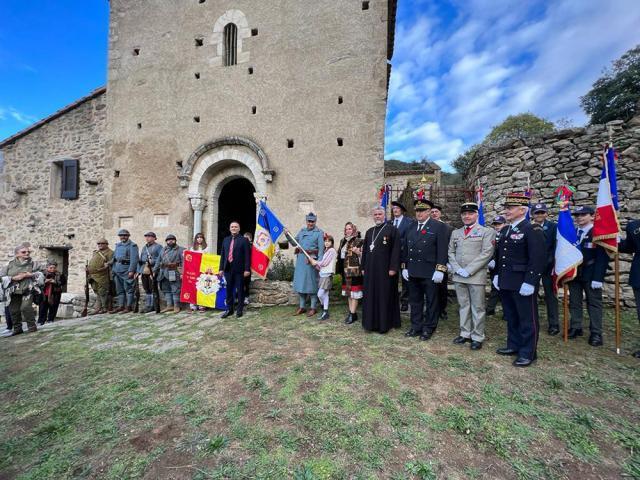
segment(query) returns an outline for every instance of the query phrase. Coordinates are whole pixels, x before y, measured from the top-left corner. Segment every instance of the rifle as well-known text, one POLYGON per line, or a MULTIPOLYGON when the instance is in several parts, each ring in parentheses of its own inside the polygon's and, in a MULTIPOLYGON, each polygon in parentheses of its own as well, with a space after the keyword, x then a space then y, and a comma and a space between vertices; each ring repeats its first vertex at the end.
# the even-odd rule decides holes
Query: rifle
MULTIPOLYGON (((109 313, 113 311, 113 299, 116 297, 115 286, 112 278, 111 263, 107 261, 108 284, 109 283, 107 299, 107 304, 106 308, 109 313)), ((105 309, 105 306, 101 307, 105 309)))
POLYGON ((85 302, 84 307, 81 313, 81 317, 85 317, 88 315, 89 291, 89 279, 88 266, 88 262, 86 262, 85 271, 85 287, 84 285, 85 302))
POLYGON ((147 249, 147 258, 146 262, 150 272, 150 277, 152 284, 153 306, 156 314, 160 314, 160 296, 157 279, 152 266, 150 262, 150 256, 147 249))
POLYGON ((134 296, 135 300, 134 313, 139 313, 140 292, 139 282, 138 278, 134 278, 134 296))

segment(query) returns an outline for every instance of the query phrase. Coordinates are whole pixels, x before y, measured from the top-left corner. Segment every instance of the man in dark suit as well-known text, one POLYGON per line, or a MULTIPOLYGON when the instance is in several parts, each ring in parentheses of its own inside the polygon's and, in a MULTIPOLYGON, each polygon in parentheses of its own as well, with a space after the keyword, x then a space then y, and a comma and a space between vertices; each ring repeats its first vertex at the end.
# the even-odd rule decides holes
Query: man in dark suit
POLYGON ((609 259, 607 252, 604 248, 593 243, 593 230, 594 208, 587 206, 577 206, 572 213, 576 220, 578 241, 583 257, 583 263, 578 267, 576 277, 568 283, 570 297, 569 305, 571 320, 568 338, 573 339, 583 335, 582 323, 583 319, 583 292, 586 299, 587 309, 590 321, 590 331, 589 344, 593 346, 599 346, 603 345, 602 332, 602 290, 609 259))
MULTIPOLYGON (((438 295, 439 309, 438 318, 447 321, 448 291, 448 272, 445 272, 443 281, 438 286, 438 295)), ((442 206, 435 204, 434 205, 430 212, 431 219, 436 220, 443 223, 447 230, 447 245, 450 241, 453 230, 455 229, 449 224, 442 221, 442 206)))
POLYGON ((226 285, 226 298, 227 310, 222 314, 221 318, 225 318, 233 314, 234 310, 234 303, 237 303, 236 317, 239 318, 243 316, 244 299, 244 278, 250 276, 250 249, 249 244, 246 238, 240 234, 240 226, 238 222, 231 222, 229 229, 232 234, 223 240, 220 263, 220 274, 224 274, 226 285))
POLYGON ((517 367, 528 367, 536 360, 539 329, 537 294, 540 279, 546 263, 546 256, 543 232, 541 226, 526 221, 529 199, 525 194, 511 193, 506 196, 504 215, 509 224, 505 229, 505 233, 499 236, 494 260, 496 265, 493 284, 499 291, 508 328, 507 346, 496 350, 499 355, 513 355, 517 358, 512 364, 517 367))
MULTIPOLYGON (((633 258, 631 268, 629 275, 629 285, 633 288, 638 318, 640 322, 640 220, 630 220, 627 225, 626 230, 626 237, 621 243, 619 248, 621 253, 633 253, 633 258)), ((640 349, 633 353, 635 358, 640 358, 640 349)))
POLYGON ((427 341, 437 328, 439 311, 437 287, 443 281, 447 266, 449 233, 443 223, 430 218, 429 214, 433 203, 424 199, 419 199, 414 202, 416 214, 416 222, 407 233, 405 238, 404 255, 401 259, 402 267, 402 277, 409 282, 409 303, 411 307, 411 329, 404 334, 408 337, 420 336, 420 340, 427 341))
MULTIPOLYGON (((405 215, 407 211, 404 205, 398 201, 391 201, 392 209, 393 219, 388 222, 398 229, 400 236, 401 254, 402 256, 402 249, 404 245, 406 233, 415 222, 413 219, 405 215)), ((404 312, 408 311, 409 288, 406 280, 402 279, 402 288, 400 298, 400 305, 401 303, 400 311, 404 312)))
POLYGON ((547 206, 543 203, 537 203, 532 208, 533 222, 541 226, 544 236, 546 248, 546 265, 542 275, 542 283, 546 307, 548 326, 548 334, 553 336, 559 334, 558 300, 554 292, 552 275, 555 259, 555 255, 557 232, 557 223, 548 220, 548 211, 547 206))

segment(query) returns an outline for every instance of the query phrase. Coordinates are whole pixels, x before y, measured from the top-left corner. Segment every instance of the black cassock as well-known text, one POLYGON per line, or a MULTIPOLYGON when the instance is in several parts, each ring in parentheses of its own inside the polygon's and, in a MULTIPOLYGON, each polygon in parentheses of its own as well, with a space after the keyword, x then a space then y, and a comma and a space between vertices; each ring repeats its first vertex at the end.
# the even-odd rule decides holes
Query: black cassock
POLYGON ((362 323, 365 330, 385 333, 392 328, 397 328, 401 327, 398 290, 398 281, 400 262, 400 239, 398 230, 391 225, 385 224, 371 228, 366 232, 362 256, 362 264, 364 272, 364 290, 362 323), (395 276, 389 277, 389 269, 396 272, 395 276))

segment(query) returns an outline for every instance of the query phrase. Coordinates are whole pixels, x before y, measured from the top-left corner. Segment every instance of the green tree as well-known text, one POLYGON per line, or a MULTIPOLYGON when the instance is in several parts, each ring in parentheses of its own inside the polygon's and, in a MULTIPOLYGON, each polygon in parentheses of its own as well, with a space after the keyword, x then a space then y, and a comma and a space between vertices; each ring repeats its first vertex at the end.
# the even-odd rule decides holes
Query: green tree
POLYGON ((640 100, 640 45, 629 50, 618 59, 613 62, 611 68, 603 70, 603 76, 594 83, 591 90, 580 99, 582 108, 590 117, 590 124, 603 124, 613 120, 630 120, 638 111, 638 104, 640 100))
POLYGON ((460 174, 463 178, 466 177, 472 160, 476 152, 480 147, 482 145, 474 145, 467 150, 456 158, 452 163, 453 168, 460 174))
POLYGON ((555 125, 551 122, 537 116, 528 112, 509 116, 499 125, 494 126, 483 142, 484 145, 493 146, 505 141, 513 139, 521 139, 555 131, 555 125))

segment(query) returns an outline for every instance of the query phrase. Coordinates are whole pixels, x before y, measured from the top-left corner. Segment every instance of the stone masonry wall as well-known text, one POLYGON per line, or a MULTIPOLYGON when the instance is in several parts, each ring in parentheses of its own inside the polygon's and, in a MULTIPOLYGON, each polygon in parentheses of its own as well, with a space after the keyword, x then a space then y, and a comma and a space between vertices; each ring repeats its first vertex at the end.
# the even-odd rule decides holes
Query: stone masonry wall
MULTIPOLYGON (((574 197, 576 205, 595 205, 601 169, 603 147, 609 139, 610 132, 619 157, 617 164, 617 174, 620 210, 619 217, 623 230, 629 218, 640 218, 640 116, 627 122, 615 121, 605 125, 596 125, 583 128, 573 128, 530 139, 512 141, 502 146, 480 150, 473 159, 467 181, 471 187, 479 180, 484 187, 485 215, 488 220, 501 211, 504 195, 510 191, 524 191, 529 178, 534 192, 534 201, 541 201, 551 207, 550 217, 557 220, 557 208, 554 204, 554 190, 563 183, 565 174, 570 185, 578 189, 574 197)), ((620 256, 622 293, 625 305, 633 305, 633 292, 627 284, 631 258, 628 254, 620 256)), ((605 297, 611 300, 613 293, 613 261, 610 269, 604 291, 605 297)))
POLYGON ((57 117, 44 123, 27 134, 7 143, 0 148, 4 158, 4 165, 0 177, 0 263, 5 264, 13 257, 15 245, 28 240, 34 249, 34 258, 41 260, 56 257, 55 251, 47 250, 45 246, 69 248, 69 292, 81 292, 84 284, 84 264, 96 246, 96 239, 103 235, 104 195, 103 183, 105 151, 106 94, 102 93, 86 100, 57 117), (79 198, 74 200, 63 200, 52 185, 52 177, 58 175, 54 162, 65 159, 77 159, 79 163, 79 198))

